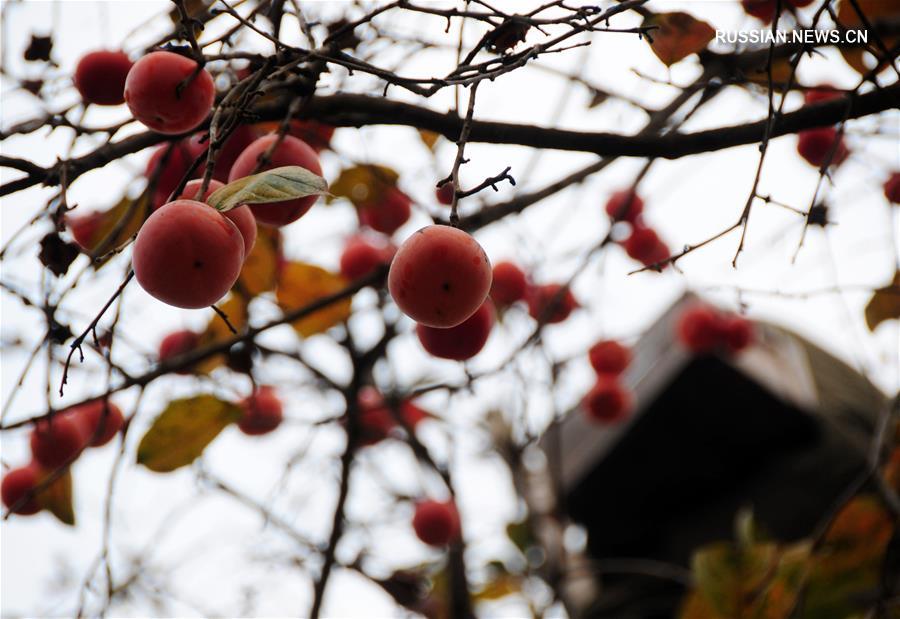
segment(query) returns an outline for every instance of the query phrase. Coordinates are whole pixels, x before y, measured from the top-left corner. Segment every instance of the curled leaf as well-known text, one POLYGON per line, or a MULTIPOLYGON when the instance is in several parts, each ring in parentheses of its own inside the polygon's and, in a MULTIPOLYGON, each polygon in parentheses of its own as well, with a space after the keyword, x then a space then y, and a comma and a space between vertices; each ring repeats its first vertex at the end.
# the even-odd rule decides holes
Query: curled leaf
POLYGON ((172 401, 155 420, 140 442, 137 453, 137 462, 156 472, 170 472, 189 464, 199 457, 208 444, 226 427, 240 418, 242 411, 236 404, 224 401, 210 395, 202 395, 190 398, 172 401))
POLYGON ((325 195, 329 189, 325 179, 300 166, 284 166, 235 180, 222 187, 209 196, 208 203, 219 211, 224 212, 245 204, 262 204, 278 202, 314 195, 325 195))

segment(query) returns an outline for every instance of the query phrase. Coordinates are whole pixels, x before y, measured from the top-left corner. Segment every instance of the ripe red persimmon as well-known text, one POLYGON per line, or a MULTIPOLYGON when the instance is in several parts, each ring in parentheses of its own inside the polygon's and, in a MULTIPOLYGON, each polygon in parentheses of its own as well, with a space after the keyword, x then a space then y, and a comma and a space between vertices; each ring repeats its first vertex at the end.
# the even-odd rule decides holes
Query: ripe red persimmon
POLYGON ((525 299, 528 291, 528 283, 525 273, 514 263, 507 261, 501 261, 494 266, 492 283, 490 295, 495 304, 502 307, 508 306, 518 301, 525 299))
POLYGON ((735 353, 742 351, 752 343, 754 337, 753 326, 749 320, 740 316, 732 315, 724 318, 721 327, 722 338, 726 349, 730 352, 735 353))
POLYGON ((65 221, 76 243, 85 251, 89 251, 92 245, 92 241, 96 242, 95 235, 104 219, 104 213, 97 211, 81 215, 74 215, 66 214, 65 221))
MULTIPOLYGON (((317 154, 308 144, 292 136, 285 136, 272 153, 265 165, 259 167, 259 160, 279 138, 278 134, 271 134, 255 140, 242 152, 233 165, 229 174, 229 182, 258 172, 286 166, 297 166, 302 167, 321 177, 322 171, 317 154)), ((317 200, 317 196, 313 195, 274 203, 249 205, 251 210, 259 223, 274 226, 283 226, 297 220, 308 211, 317 200)))
POLYGON ((456 228, 440 225, 431 225, 419 230, 407 239, 398 250, 392 262, 388 279, 390 293, 398 307, 413 320, 430 327, 447 328, 460 324, 475 312, 485 300, 491 288, 492 276, 490 261, 482 248, 472 236, 456 228))
POLYGON ((616 221, 625 221, 634 222, 640 216, 643 211, 644 205, 643 200, 639 197, 635 191, 629 188, 617 191, 611 195, 606 204, 605 209, 610 218, 616 221))
POLYGON ((75 460, 84 448, 89 437, 85 434, 83 425, 71 416, 59 412, 50 419, 45 419, 36 423, 30 438, 31 451, 35 461, 45 467, 54 469, 75 460))
POLYGON ((394 187, 389 187, 383 193, 378 201, 359 205, 357 210, 360 223, 384 234, 391 235, 410 219, 411 213, 411 200, 405 193, 394 187))
POLYGON ((282 404, 275 391, 271 386, 260 386, 256 392, 240 403, 244 415, 237 422, 238 428, 247 435, 262 435, 273 431, 280 425, 283 419, 283 409, 282 404))
POLYGON ((222 298, 236 281, 243 261, 244 245, 239 229, 228 219, 205 203, 188 200, 178 200, 164 205, 148 218, 138 233, 133 252, 133 267, 136 279, 148 294, 167 304, 188 309, 206 308, 222 298))
POLYGON ((486 300, 479 309, 471 316, 457 326, 444 329, 418 325, 416 331, 419 340, 425 350, 433 356, 449 360, 462 361, 469 359, 478 354, 487 342, 494 323, 494 309, 491 300, 486 300))
POLYGON ((813 166, 820 167, 828 158, 833 148, 835 150, 830 157, 830 165, 838 166, 848 157, 849 153, 842 136, 838 137, 836 129, 832 127, 821 127, 798 132, 797 152, 813 166))
POLYGON ((64 413, 80 424, 86 440, 91 447, 97 447, 107 444, 119 433, 124 425, 124 417, 120 408, 112 402, 107 400, 95 400, 68 410, 64 413))
POLYGON ((159 133, 170 135, 183 133, 194 129, 206 119, 214 102, 215 88, 212 76, 204 69, 197 70, 197 63, 192 59, 168 51, 157 51, 146 55, 136 62, 127 75, 124 92, 126 102, 133 116, 149 128, 159 133))
POLYGON ((885 196, 887 200, 895 204, 900 203, 900 172, 893 172, 889 178, 886 181, 883 187, 885 196))
MULTIPOLYGON (((161 363, 184 354, 195 349, 198 345, 200 340, 200 335, 194 331, 188 330, 179 330, 166 335, 161 342, 158 351, 158 359, 161 363)), ((177 372, 181 374, 186 374, 190 373, 190 369, 182 369, 177 372)))
MULTIPOLYGON (((388 437, 392 429, 397 425, 394 415, 388 406, 380 392, 374 386, 365 386, 359 392, 357 400, 359 429, 361 434, 360 443, 365 446, 375 444, 388 437)), ((405 400, 399 404, 399 412, 403 420, 409 427, 414 429, 420 421, 424 420, 429 414, 409 400, 405 400)))
POLYGON ((448 182, 437 188, 435 192, 436 198, 439 203, 445 205, 451 205, 453 200, 455 191, 452 183, 448 182))
POLYGON ((124 91, 127 76, 132 66, 132 62, 123 51, 115 51, 102 50, 89 53, 81 58, 76 68, 73 81, 84 102, 100 105, 118 105, 125 102, 124 91))
POLYGON ((804 105, 814 105, 823 102, 842 97, 843 93, 832 85, 827 83, 823 83, 813 88, 806 90, 804 94, 804 105))
POLYGON ((600 423, 614 423, 619 422, 627 418, 632 408, 632 397, 629 391, 614 377, 599 377, 595 384, 585 397, 583 401, 583 407, 590 420, 600 423))
POLYGON ((451 502, 442 502, 431 500, 425 500, 416 504, 412 525, 416 535, 421 541, 429 545, 438 547, 446 545, 458 538, 460 531, 460 519, 456 506, 451 502))
POLYGON ((744 10, 747 14, 757 18, 766 23, 771 22, 774 18, 777 8, 777 4, 776 0, 741 0, 741 4, 744 10))
POLYGON ((590 363, 594 370, 599 375, 610 375, 615 376, 621 374, 627 367, 631 360, 631 349, 614 340, 601 340, 592 346, 589 350, 588 354, 590 363))
POLYGON ((182 140, 169 144, 163 144, 154 151, 149 160, 145 170, 145 177, 149 180, 156 178, 151 204, 152 208, 155 209, 170 201, 170 197, 201 152, 196 150, 189 141, 182 140))
MULTIPOLYGON (((251 125, 238 125, 225 141, 216 154, 216 161, 213 173, 213 179, 227 183, 230 171, 239 155, 259 136, 251 125)), ((190 149, 198 156, 209 148, 209 140, 204 138, 207 134, 203 131, 192 136, 188 142, 190 149)), ((206 165, 205 161, 197 168, 196 175, 202 177, 205 171, 206 165)))
POLYGON ((305 142, 317 152, 330 148, 330 142, 336 130, 334 126, 312 120, 292 120, 290 123, 289 134, 305 142))
POLYGON ((33 515, 39 512, 41 508, 33 493, 42 476, 41 468, 33 462, 26 466, 10 470, 4 475, 0 489, 3 504, 10 510, 14 507, 13 513, 21 515, 33 515), (21 505, 16 505, 23 501, 21 505))
POLYGON ((528 292, 527 298, 529 313, 535 320, 540 320, 547 324, 553 324, 561 322, 568 318, 572 311, 580 306, 569 288, 563 290, 564 286, 560 284, 546 284, 531 287, 528 292))
POLYGON ((632 228, 630 235, 620 243, 629 257, 640 262, 645 263, 654 255, 660 243, 660 240, 656 232, 651 228, 641 226, 634 224, 632 228))
MULTIPOLYGON (((257 223, 248 205, 242 205, 222 213, 227 218, 234 223, 241 235, 244 245, 244 259, 248 255, 254 246, 257 234, 257 223)), ((197 193, 202 185, 202 179, 195 179, 187 183, 182 193, 172 200, 194 200, 207 203, 209 196, 224 185, 221 181, 211 180, 207 190, 201 198, 197 198, 197 193)))
POLYGON ((685 309, 679 317, 676 328, 676 334, 679 340, 691 351, 697 353, 707 353, 712 351, 720 344, 723 331, 723 320, 720 314, 712 307, 702 304, 698 304, 685 309))
POLYGON ((397 248, 387 242, 376 243, 363 235, 354 235, 347 240, 340 258, 340 272, 346 279, 355 280, 367 276, 380 266, 389 265, 397 248))

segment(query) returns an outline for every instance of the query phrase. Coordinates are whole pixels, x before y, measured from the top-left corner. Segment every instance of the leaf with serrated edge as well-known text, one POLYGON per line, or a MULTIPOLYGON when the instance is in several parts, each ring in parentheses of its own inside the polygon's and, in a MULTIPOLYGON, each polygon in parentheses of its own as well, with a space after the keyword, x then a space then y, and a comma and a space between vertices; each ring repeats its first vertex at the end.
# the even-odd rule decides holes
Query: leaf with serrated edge
POLYGON ((208 199, 208 203, 221 212, 225 212, 244 204, 263 204, 279 202, 315 195, 325 195, 329 189, 325 179, 300 166, 283 166, 236 180, 215 191, 208 199))
POLYGON ((156 472, 170 472, 193 462, 223 429, 240 418, 242 411, 236 404, 224 401, 210 395, 202 395, 190 398, 172 401, 155 420, 140 442, 137 453, 137 462, 156 472))

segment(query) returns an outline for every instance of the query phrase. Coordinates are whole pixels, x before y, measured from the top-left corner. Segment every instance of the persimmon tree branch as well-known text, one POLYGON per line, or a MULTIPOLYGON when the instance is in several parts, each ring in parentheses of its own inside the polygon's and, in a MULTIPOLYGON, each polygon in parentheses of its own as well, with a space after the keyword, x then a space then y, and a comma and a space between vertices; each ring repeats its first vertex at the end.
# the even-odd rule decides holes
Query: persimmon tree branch
MULTIPOLYGON (((806 129, 833 124, 845 119, 855 119, 900 107, 900 84, 892 85, 860 95, 851 101, 833 100, 784 114, 770 125, 768 118, 753 122, 688 133, 671 133, 664 135, 625 135, 603 132, 584 132, 491 121, 472 121, 468 141, 498 144, 508 144, 577 152, 586 152, 608 157, 648 157, 673 159, 759 142, 770 127, 769 137, 774 138, 806 129)), ((459 136, 465 121, 460 117, 402 102, 364 95, 342 94, 311 98, 302 115, 338 126, 403 125, 437 132, 455 141, 459 136)), ((166 140, 164 136, 153 133, 143 133, 99 148, 91 153, 67 161, 70 181, 87 172, 166 140)), ((25 177, 0 186, 1 197, 38 184, 55 185, 60 182, 61 162, 48 169, 30 173, 25 177)), ((283 108, 271 106, 255 110, 263 119, 283 118, 283 108)), ((28 165, 19 161, 16 166, 28 165)))

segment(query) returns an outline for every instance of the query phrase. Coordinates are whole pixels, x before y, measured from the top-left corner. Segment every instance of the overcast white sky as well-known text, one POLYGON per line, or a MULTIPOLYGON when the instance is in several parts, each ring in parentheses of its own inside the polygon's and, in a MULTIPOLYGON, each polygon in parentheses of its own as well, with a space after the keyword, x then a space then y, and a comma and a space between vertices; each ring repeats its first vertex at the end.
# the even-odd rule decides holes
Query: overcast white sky
MULTIPOLYGON (((794 262, 803 218, 776 206, 756 204, 737 270, 730 265, 739 239, 736 232, 680 261, 678 273, 626 275, 636 266, 617 247, 603 253, 575 282, 574 291, 584 307, 564 324, 547 329, 547 350, 554 359, 581 354, 597 335, 633 339, 673 300, 690 288, 733 310, 742 304, 749 316, 790 326, 863 370, 889 393, 898 389, 898 324, 886 323, 873 335, 866 330, 862 311, 872 288, 887 284, 894 269, 900 226, 880 190, 889 169, 900 169, 900 116, 895 112, 847 125, 851 155, 825 192, 836 226, 812 230, 794 262), (845 293, 790 297, 836 286, 848 288, 845 293)), ((311 600, 310 579, 290 563, 298 547, 228 495, 199 491, 191 470, 157 476, 131 463, 137 440, 168 399, 204 391, 239 397, 248 391, 247 381, 223 374, 214 382, 171 376, 148 388, 130 434, 127 460, 115 487, 112 563, 119 578, 128 574, 133 557, 144 554, 146 577, 174 595, 163 609, 153 608, 145 594, 116 604, 112 615, 232 615, 248 608, 261 615, 304 614, 311 600), (242 606, 246 590, 254 591, 254 606, 242 606)), ((204 455, 204 468, 262 502, 313 541, 328 536, 343 436, 337 427, 313 427, 312 422, 339 413, 338 402, 307 387, 282 388, 289 424, 271 436, 253 440, 229 428, 204 455), (300 452, 304 458, 285 475, 285 463, 300 452)), ((489 440, 480 425, 487 411, 501 406, 520 428, 541 429, 554 409, 543 385, 545 360, 530 354, 515 368, 534 378, 526 392, 510 371, 450 399, 438 393, 423 401, 445 419, 424 424, 422 439, 440 457, 452 458, 473 566, 511 554, 501 532, 519 513, 506 471, 485 449, 489 440)), ((4 616, 72 614, 81 581, 100 548, 102 513, 115 446, 85 453, 74 467, 78 527, 65 528, 47 515, 7 520, 2 527, 2 611, 4 616)), ((170 3, 163 1, 31 2, 5 5, 2 60, 15 77, 37 77, 42 69, 20 59, 31 33, 53 33, 56 68, 50 72, 53 110, 77 101, 69 78, 80 55, 96 48, 121 46, 133 55, 165 31, 170 3)), ((537 281, 563 280, 571 275, 586 248, 602 237, 608 224, 601 208, 610 192, 630 183, 643 161, 622 159, 591 179, 477 234, 492 260, 515 259, 530 269, 537 281)), ((673 248, 700 241, 737 220, 757 170, 757 148, 749 146, 654 165, 642 185, 648 219, 673 248)), ((392 494, 442 493, 441 483, 420 470, 403 444, 388 442, 362 452, 348 511, 354 524, 338 554, 347 561, 366 547, 376 574, 436 557, 415 539, 408 525, 412 510, 393 501, 392 494)), ((638 130, 646 117, 621 100, 586 109, 591 94, 545 71, 530 67, 479 87, 476 118, 628 133, 638 130)), ((539 64, 572 73, 654 108, 667 102, 675 90, 659 81, 688 84, 698 72, 691 59, 667 70, 635 35, 597 34, 591 46, 543 57, 539 64)), ((426 211, 437 212, 432 184, 449 171, 456 148, 443 140, 434 159, 411 128, 338 129, 333 153, 323 154, 323 166, 330 181, 349 160, 389 164, 401 172, 400 184, 422 207, 397 236, 399 241, 427 222, 426 211)), ((120 349, 120 363, 137 372, 147 366, 160 338, 175 328, 203 326, 209 311, 182 311, 159 304, 134 285, 127 289, 120 330, 131 337, 120 349)), ((519 190, 536 188, 591 161, 593 156, 547 151, 536 160, 526 148, 471 144, 462 184, 472 185, 510 165, 519 190)), ((287 230, 287 256, 335 268, 342 240, 357 224, 350 205, 318 206, 287 230)), ((772 142, 760 192, 802 210, 809 205, 818 173, 797 156, 793 135, 772 142)), ((40 338, 40 315, 5 293, 2 298, 2 391, 5 404, 32 347, 40 338)), ((86 211, 111 206, 127 191, 137 193, 148 151, 82 176, 70 189, 68 200, 86 211)), ((388 597, 359 576, 338 570, 326 598, 326 616, 386 616, 398 612, 388 597)), ((390 347, 390 364, 379 368, 378 379, 386 384, 462 376, 458 364, 429 360, 410 331, 390 347)), ((116 286, 126 267, 125 255, 95 274, 88 274, 64 303, 61 314, 77 331, 84 327, 116 286)), ((689 131, 763 118, 766 108, 763 94, 732 88, 693 117, 683 129, 689 131)), ((36 242, 48 229, 44 222, 15 242, 1 279, 39 297, 41 288, 36 242)), ((727 31, 759 27, 732 1, 651 1, 650 7, 686 10, 727 31)), ((48 165, 67 152, 71 133, 42 131, 5 141, 2 152, 48 165)), ((493 369, 530 332, 530 318, 512 311, 470 369, 493 369)), ((4 245, 53 192, 35 188, 2 199, 0 234, 4 245)), ((441 74, 453 66, 454 51, 438 50, 408 54, 381 50, 376 58, 385 67, 401 61, 404 75, 441 74)), ((802 61, 798 75, 805 85, 827 79, 841 87, 854 87, 858 76, 834 53, 802 61)), ((46 365, 40 357, 8 414, 7 421, 38 414, 45 407, 46 365)), ((408 15, 380 23, 386 29, 453 46, 458 26, 445 35, 443 19, 408 15)), ((40 114, 41 102, 4 79, 0 115, 3 127, 40 114)), ((101 361, 91 355, 72 376, 64 403, 97 392, 105 377, 101 361)), ((581 360, 562 378, 555 405, 569 407, 590 387, 590 368, 581 360)), ((304 353, 340 379, 346 366, 325 336, 304 342, 304 353)), ((2 466, 20 466, 29 458, 26 431, 2 435, 2 466)), ((341 80, 346 90, 370 92, 372 81, 336 71, 324 80, 325 93, 341 80)), ((296 381, 296 366, 269 363, 259 371, 262 382, 296 381)), ((339 13, 345 2, 303 2, 309 18, 339 13)), ((85 123, 115 122, 128 112, 123 108, 90 111, 85 123)), ((353 323, 362 340, 378 339, 364 311, 353 323)), ((522 613, 514 599, 489 608, 491 616, 522 613)), ((264 300, 253 308, 260 323, 278 311, 264 300)), ((453 99, 449 90, 426 104, 442 111, 453 99)), ((284 327, 266 335, 279 346, 294 335, 284 327)), ((496 1, 501 8, 521 10, 535 2, 496 1)), ((635 15, 615 17, 612 26, 637 26, 635 15)), ((258 38, 247 38, 246 48, 268 49, 258 38)), ((484 32, 471 28, 465 36, 472 45, 484 32)), ((72 153, 88 152, 94 145, 86 138, 72 153)), ((356 298, 357 307, 372 306, 371 294, 356 298)), ((410 94, 391 88, 390 97, 411 99, 410 94)), ((788 108, 800 106, 800 95, 791 95, 788 108)), ((505 187, 492 201, 514 195, 505 187)), ((119 398, 131 408, 135 393, 119 398)), ((4 169, 2 183, 18 174, 4 169)))

